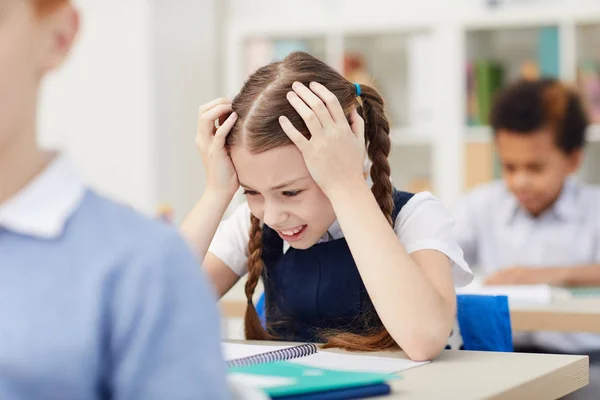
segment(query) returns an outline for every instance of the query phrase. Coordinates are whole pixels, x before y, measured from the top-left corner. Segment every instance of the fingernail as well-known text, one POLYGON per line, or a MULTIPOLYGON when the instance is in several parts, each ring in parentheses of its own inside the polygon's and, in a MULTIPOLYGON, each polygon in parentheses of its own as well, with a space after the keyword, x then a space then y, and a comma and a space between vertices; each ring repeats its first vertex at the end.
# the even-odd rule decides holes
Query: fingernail
POLYGON ((291 91, 287 93, 286 96, 288 99, 294 97, 295 95, 295 93, 291 91))
POLYGON ((292 86, 295 89, 299 88, 303 85, 299 82, 294 82, 292 86))
POLYGON ((237 119, 238 116, 236 112, 233 112, 231 115, 231 116, 233 119, 237 119))
POLYGON ((314 82, 310 82, 310 86, 317 86, 318 84, 319 83, 312 81, 314 82))

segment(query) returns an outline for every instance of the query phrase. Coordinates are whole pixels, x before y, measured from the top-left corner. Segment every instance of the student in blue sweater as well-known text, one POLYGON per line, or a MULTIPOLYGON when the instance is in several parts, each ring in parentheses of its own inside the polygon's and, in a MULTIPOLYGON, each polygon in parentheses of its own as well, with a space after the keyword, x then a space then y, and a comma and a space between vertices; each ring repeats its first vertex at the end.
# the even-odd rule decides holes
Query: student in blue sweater
POLYGON ((264 67, 251 76, 234 100, 218 99, 200 108, 197 142, 207 171, 207 188, 202 198, 183 224, 182 229, 196 249, 220 294, 226 293, 243 275, 247 274, 246 336, 251 339, 276 339, 320 342, 352 350, 381 350, 401 347, 413 360, 433 359, 443 350, 453 327, 456 309, 455 286, 470 283, 472 275, 452 234, 452 220, 441 202, 428 193, 411 194, 395 191, 390 180, 390 168, 387 157, 390 151, 389 125, 381 96, 371 87, 351 83, 325 64, 305 53, 293 53, 284 60, 264 67), (267 329, 263 329, 252 301, 259 279, 265 284, 267 329), (247 199, 216 232, 220 221, 239 185, 243 188, 247 199), (222 123, 215 132, 215 123, 218 118, 222 123))
POLYGON ((40 82, 46 73, 58 67, 68 54, 78 29, 78 15, 68 0, 0 0, 0 399, 113 399, 117 400, 226 399, 225 369, 220 350, 219 324, 214 295, 199 272, 196 260, 174 230, 160 223, 147 220, 128 208, 111 202, 85 187, 65 155, 41 151, 36 144, 36 106, 40 82))

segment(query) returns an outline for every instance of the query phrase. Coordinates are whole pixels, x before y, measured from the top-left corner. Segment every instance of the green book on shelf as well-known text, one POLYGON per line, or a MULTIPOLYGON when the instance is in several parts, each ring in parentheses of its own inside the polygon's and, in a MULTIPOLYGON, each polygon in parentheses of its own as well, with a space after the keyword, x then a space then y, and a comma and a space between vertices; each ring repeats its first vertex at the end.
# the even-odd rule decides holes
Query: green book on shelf
POLYGON ((342 399, 370 397, 390 393, 390 388, 386 381, 400 378, 396 375, 379 373, 372 373, 350 372, 316 368, 290 362, 280 361, 245 366, 233 367, 229 369, 229 380, 257 388, 262 390, 273 399, 342 399))
POLYGON ((481 125, 489 125, 490 121, 490 112, 494 94, 503 85, 504 77, 504 69, 498 64, 490 60, 480 60, 475 63, 476 94, 477 98, 478 120, 481 125))

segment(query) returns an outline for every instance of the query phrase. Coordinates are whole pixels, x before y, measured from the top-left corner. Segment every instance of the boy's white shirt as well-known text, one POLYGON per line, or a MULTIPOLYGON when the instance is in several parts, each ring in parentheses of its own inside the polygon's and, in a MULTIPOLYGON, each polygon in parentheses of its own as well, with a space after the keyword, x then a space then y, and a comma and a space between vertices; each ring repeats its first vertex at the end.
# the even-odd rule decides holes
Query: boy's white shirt
POLYGON ((68 219, 79 206, 84 196, 86 188, 69 159, 63 155, 55 155, 46 168, 30 181, 24 188, 0 205, 0 227, 17 233, 43 239, 52 239, 61 235, 68 219))
MULTIPOLYGON (((496 181, 476 188, 463 199, 456 211, 456 236, 464 252, 466 261, 473 267, 479 267, 485 276, 501 269, 514 266, 531 267, 574 266, 600 263, 600 187, 580 184, 574 179, 567 179, 560 196, 552 207, 538 218, 533 217, 519 206, 518 202, 502 181, 496 181)), ((546 332, 515 335, 515 344, 533 344, 563 351, 576 352, 593 349, 600 350, 600 335, 584 334, 565 334, 546 332)))

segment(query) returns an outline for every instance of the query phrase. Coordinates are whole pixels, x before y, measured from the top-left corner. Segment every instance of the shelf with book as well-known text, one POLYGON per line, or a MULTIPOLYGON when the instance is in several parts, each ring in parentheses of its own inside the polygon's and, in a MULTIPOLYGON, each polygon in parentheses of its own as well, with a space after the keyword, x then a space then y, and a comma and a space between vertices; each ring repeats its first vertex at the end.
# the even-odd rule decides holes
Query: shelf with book
POLYGON ((600 124, 600 23, 594 24, 581 24, 576 27, 576 40, 577 84, 579 88, 586 105, 591 121, 596 124, 600 124))
POLYGON ((466 34, 467 113, 466 118, 467 126, 489 125, 489 113, 493 97, 496 91, 507 83, 520 78, 531 79, 541 76, 560 76, 560 31, 558 26, 540 26, 536 27, 496 29, 492 30, 484 29, 468 30, 466 34))
MULTIPOLYGON (((392 122, 392 141, 394 145, 391 158, 394 179, 402 189, 418 180, 430 181, 436 194, 451 206, 470 184, 469 170, 487 171, 494 178, 497 174, 496 164, 473 164, 474 160, 483 163, 493 155, 488 110, 494 90, 514 78, 542 75, 557 76, 571 83, 581 82, 583 66, 589 66, 588 59, 600 64, 600 2, 593 0, 554 0, 503 3, 501 7, 487 7, 482 0, 455 0, 451 5, 445 0, 425 0, 418 4, 403 1, 379 0, 366 4, 357 0, 333 1, 289 2, 296 7, 284 23, 279 15, 285 7, 275 0, 261 0, 260 7, 231 8, 227 42, 235 44, 249 37, 289 38, 305 38, 313 41, 313 53, 343 72, 352 64, 357 76, 348 78, 358 82, 363 71, 383 93, 392 122), (411 71, 423 70, 415 65, 425 66, 426 73, 412 76, 411 71), (249 23, 250 18, 261 23, 249 23)), ((241 47, 227 46, 228 92, 234 92, 239 86, 239 79, 230 79, 236 67, 241 47)), ((590 132, 589 159, 600 155, 599 134, 595 126, 590 132)), ((592 169, 584 175, 593 181, 599 173, 592 169)))

